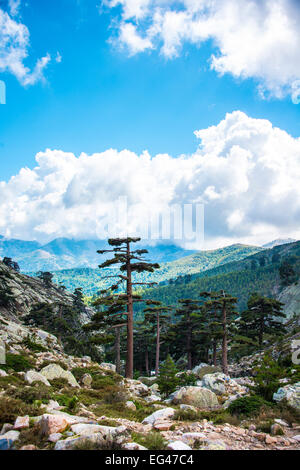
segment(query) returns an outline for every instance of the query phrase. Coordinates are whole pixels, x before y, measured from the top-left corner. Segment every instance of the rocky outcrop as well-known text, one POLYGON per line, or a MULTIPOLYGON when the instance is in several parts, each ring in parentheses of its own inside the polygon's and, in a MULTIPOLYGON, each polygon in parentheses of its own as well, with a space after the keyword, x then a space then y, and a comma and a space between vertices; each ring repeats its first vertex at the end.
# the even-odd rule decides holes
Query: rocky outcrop
POLYGON ((56 364, 50 364, 44 368, 40 371, 40 374, 45 377, 48 381, 59 378, 66 379, 71 386, 75 387, 79 387, 79 385, 77 381, 71 372, 66 370, 62 369, 62 367, 56 364))
POLYGON ((300 382, 298 382, 292 385, 287 385, 278 389, 276 393, 274 393, 273 398, 273 400, 279 402, 283 400, 286 400, 288 404, 292 407, 300 410, 300 382))

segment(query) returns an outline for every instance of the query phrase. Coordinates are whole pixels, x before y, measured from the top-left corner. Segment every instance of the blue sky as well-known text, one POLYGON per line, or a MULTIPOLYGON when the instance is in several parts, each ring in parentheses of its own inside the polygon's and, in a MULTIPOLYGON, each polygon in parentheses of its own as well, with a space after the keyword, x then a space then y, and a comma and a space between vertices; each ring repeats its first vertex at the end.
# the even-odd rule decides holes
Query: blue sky
POLYGON ((104 7, 100 13, 96 1, 54 0, 49 1, 29 0, 21 8, 21 20, 30 30, 30 55, 25 64, 30 65, 47 52, 54 56, 59 52, 62 57, 61 63, 50 63, 45 73, 45 81, 28 87, 22 87, 15 77, 7 72, 0 75, 7 88, 7 105, 0 107, 0 131, 1 173, 2 179, 7 179, 18 171, 21 166, 33 166, 36 153, 47 148, 63 150, 77 154, 99 152, 111 147, 119 149, 127 148, 139 153, 146 149, 152 154, 167 152, 174 156, 195 151, 197 143, 192 131, 218 123, 228 111, 243 110, 251 117, 269 119, 274 125, 286 130, 295 137, 300 135, 300 107, 292 103, 290 97, 280 100, 273 98, 264 101, 258 96, 256 79, 239 80, 228 74, 222 77, 210 69, 208 61, 214 47, 210 40, 200 48, 193 45, 184 45, 181 56, 171 59, 161 56, 157 50, 131 57, 109 42, 111 35, 111 23, 116 11, 104 7))
MULTIPOLYGON (((89 155, 103 153, 103 157, 95 159, 95 171, 103 172, 109 166, 115 179, 111 183, 114 187, 127 178, 125 161, 133 172, 139 173, 140 154, 146 149, 153 158, 152 169, 143 169, 146 188, 157 166, 171 184, 168 188, 168 198, 159 191, 166 184, 162 180, 156 191, 167 205, 170 201, 191 202, 202 200, 207 204, 208 234, 212 244, 241 240, 252 242, 267 241, 269 236, 298 235, 300 193, 287 168, 294 164, 294 178, 298 176, 300 123, 300 62, 299 3, 295 0, 241 0, 238 5, 232 0, 214 0, 212 9, 204 13, 196 0, 135 0, 106 0, 100 7, 100 0, 1 0, 0 5, 0 80, 5 81, 7 92, 6 105, 0 105, 0 149, 3 192, 0 196, 0 206, 9 193, 11 207, 3 205, 4 220, 0 233, 27 238, 51 237, 64 235, 80 237, 96 235, 94 230, 82 232, 73 226, 82 208, 81 203, 68 219, 66 215, 70 187, 74 198, 76 184, 73 172, 75 164, 79 175, 84 174, 89 182, 89 170, 78 157, 83 152, 89 155), (27 192, 28 181, 40 181, 38 188, 46 188, 50 165, 53 178, 64 180, 65 186, 53 193, 35 189, 34 197, 27 192), (71 230, 62 223, 46 225, 44 218, 48 215, 45 199, 55 206, 58 193, 63 194, 60 206, 53 213, 53 219, 67 219, 71 230), (200 137, 204 157, 219 147, 213 174, 207 159, 199 164, 197 154, 200 137), (258 208, 257 195, 267 190, 266 199, 278 204, 270 210, 268 204, 258 208), (291 209, 290 199, 294 201, 289 220, 279 220, 278 210, 291 209), (7 22, 21 34, 19 44, 5 29, 7 22), (242 173, 237 174, 234 188, 227 189, 228 180, 238 167, 242 173), (274 173, 270 178, 270 168, 261 182, 261 188, 255 187, 266 168, 267 159, 274 173), (115 163, 125 148, 133 153, 121 159, 125 167, 115 163), (221 228, 212 221, 225 213, 225 221, 221 228), (225 158, 228 165, 224 170, 224 176, 216 174, 225 158), (162 163, 155 155, 165 153, 171 156, 162 163), (62 163, 67 153, 74 154, 62 170, 62 163), (19 58, 9 55, 11 42, 19 58), (34 221, 26 217, 32 211, 39 215, 34 221), (17 176, 22 169, 30 168, 26 175, 17 176), (182 154, 186 162, 183 168, 178 157, 182 154), (40 68, 37 61, 42 58, 46 61, 40 68), (238 146, 240 159, 233 157, 238 146), (248 151, 247 168, 243 159, 248 151), (239 188, 238 181, 244 181, 244 188, 239 188), (37 164, 36 155, 40 152, 42 156, 37 164), (24 200, 31 202, 29 207, 24 206, 24 200), (257 173, 252 176, 254 162, 257 173), (212 132, 204 131, 214 125, 212 132), (217 204, 222 197, 223 207, 217 204), (112 147, 117 153, 108 153, 112 147)), ((132 194, 132 186, 124 189, 136 204, 144 201, 142 191, 132 194)), ((88 200, 92 218, 94 200, 88 200)), ((82 186, 76 192, 82 200, 82 186)), ((83 193, 93 194, 90 186, 83 193)), ((150 200, 153 207, 159 201, 150 200)))

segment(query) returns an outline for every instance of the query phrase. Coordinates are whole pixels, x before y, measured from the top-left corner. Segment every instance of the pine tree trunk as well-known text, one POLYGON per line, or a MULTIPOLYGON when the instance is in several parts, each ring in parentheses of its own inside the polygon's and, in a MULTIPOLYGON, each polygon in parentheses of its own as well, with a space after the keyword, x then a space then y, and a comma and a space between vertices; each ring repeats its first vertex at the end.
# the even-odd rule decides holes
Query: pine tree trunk
POLYGON ((157 313, 157 329, 156 348, 156 358, 155 371, 155 375, 158 376, 159 370, 160 349, 160 324, 159 313, 157 313))
POLYGON ((259 337, 259 348, 262 349, 263 341, 263 318, 261 318, 260 322, 259 337))
POLYGON ((130 244, 131 243, 127 242, 127 254, 126 252, 127 260, 127 309, 127 349, 126 372, 126 378, 133 379, 133 309, 132 286, 131 272, 130 255, 130 244))
POLYGON ((115 349, 115 353, 116 371, 119 375, 121 371, 120 360, 120 327, 117 327, 116 330, 115 349))
POLYGON ((147 376, 151 375, 149 373, 149 357, 148 348, 146 348, 145 355, 145 364, 146 374, 147 376))
POLYGON ((223 373, 227 375, 228 375, 228 368, 227 349, 227 327, 226 308, 226 304, 224 301, 222 314, 223 330, 222 349, 222 365, 223 373))
POLYGON ((217 342, 215 341, 213 341, 213 365, 216 366, 217 366, 217 342))
POLYGON ((188 366, 188 370, 191 370, 192 368, 192 358, 191 343, 191 339, 192 333, 190 323, 190 319, 188 315, 188 323, 187 340, 187 352, 188 366))

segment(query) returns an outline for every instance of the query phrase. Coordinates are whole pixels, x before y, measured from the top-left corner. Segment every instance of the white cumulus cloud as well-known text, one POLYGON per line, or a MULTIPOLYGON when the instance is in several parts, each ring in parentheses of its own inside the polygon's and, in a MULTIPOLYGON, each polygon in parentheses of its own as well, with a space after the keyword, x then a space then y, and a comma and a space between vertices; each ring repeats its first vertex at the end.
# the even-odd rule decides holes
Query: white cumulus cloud
POLYGON ((201 46, 205 41, 212 40, 217 51, 210 57, 211 68, 221 75, 227 73, 242 79, 254 78, 258 83, 261 96, 273 95, 279 99, 287 95, 295 96, 295 87, 299 90, 300 68, 300 0, 105 0, 105 4, 112 8, 121 6, 122 14, 117 20, 118 38, 119 44, 126 45, 131 55, 149 49, 157 49, 167 58, 177 57, 186 43, 201 46))
POLYGON ((43 78, 44 69, 45 69, 51 59, 49 54, 37 60, 36 64, 31 71, 25 64, 25 60, 28 58, 30 45, 30 34, 28 28, 23 24, 12 17, 17 15, 20 2, 16 1, 10 1, 9 4, 11 17, 7 12, 0 8, 0 72, 8 72, 14 75, 23 86, 32 85, 43 78))
POLYGON ((130 229, 149 221, 149 216, 156 216, 175 204, 196 203, 203 202, 205 206, 205 236, 208 246, 219 246, 225 243, 241 242, 258 243, 279 237, 300 238, 300 138, 294 138, 284 131, 274 127, 268 120, 254 119, 241 112, 237 111, 227 115, 218 125, 196 131, 196 135, 199 139, 199 146, 193 154, 174 158, 166 154, 159 154, 152 157, 145 151, 140 156, 128 150, 119 151, 112 149, 90 155, 84 153, 77 157, 72 153, 49 149, 36 155, 36 168, 23 168, 7 182, 0 182, 0 233, 8 237, 45 240, 61 236, 83 238, 103 237, 105 233, 104 222, 111 218, 116 202, 120 197, 127 196, 130 229))

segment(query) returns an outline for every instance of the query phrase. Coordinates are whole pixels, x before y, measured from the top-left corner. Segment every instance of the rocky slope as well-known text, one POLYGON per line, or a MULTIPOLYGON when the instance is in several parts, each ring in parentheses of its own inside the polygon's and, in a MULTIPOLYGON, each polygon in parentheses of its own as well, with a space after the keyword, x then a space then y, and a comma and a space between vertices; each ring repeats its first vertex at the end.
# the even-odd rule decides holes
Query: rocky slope
MULTIPOLYGON (((65 352, 59 339, 42 329, 24 325, 22 320, 34 304, 41 302, 55 305, 61 302, 73 305, 73 296, 54 287, 47 288, 42 282, 14 272, 0 263, 0 286, 5 305, 0 307, 0 347, 5 350, 5 360, 0 366, 0 449, 48 450, 83 449, 105 449, 152 450, 156 449, 183 450, 197 449, 210 450, 264 450, 300 449, 300 436, 299 415, 297 411, 300 407, 300 383, 288 384, 285 380, 275 395, 279 405, 263 406, 255 413, 246 416, 232 413, 230 404, 249 397, 253 371, 249 364, 257 363, 261 357, 256 355, 230 367, 231 378, 204 364, 200 364, 192 371, 197 379, 196 383, 178 387, 174 393, 167 397, 161 396, 155 378, 125 379, 117 374, 112 364, 94 362, 89 356, 76 357, 65 352), (13 292, 13 299, 3 297, 4 292, 13 292)), ((278 345, 278 353, 285 347, 288 355, 292 351, 291 341, 297 336, 291 335, 278 345)), ((83 316, 88 317, 90 313, 88 309, 84 309, 83 316)))

